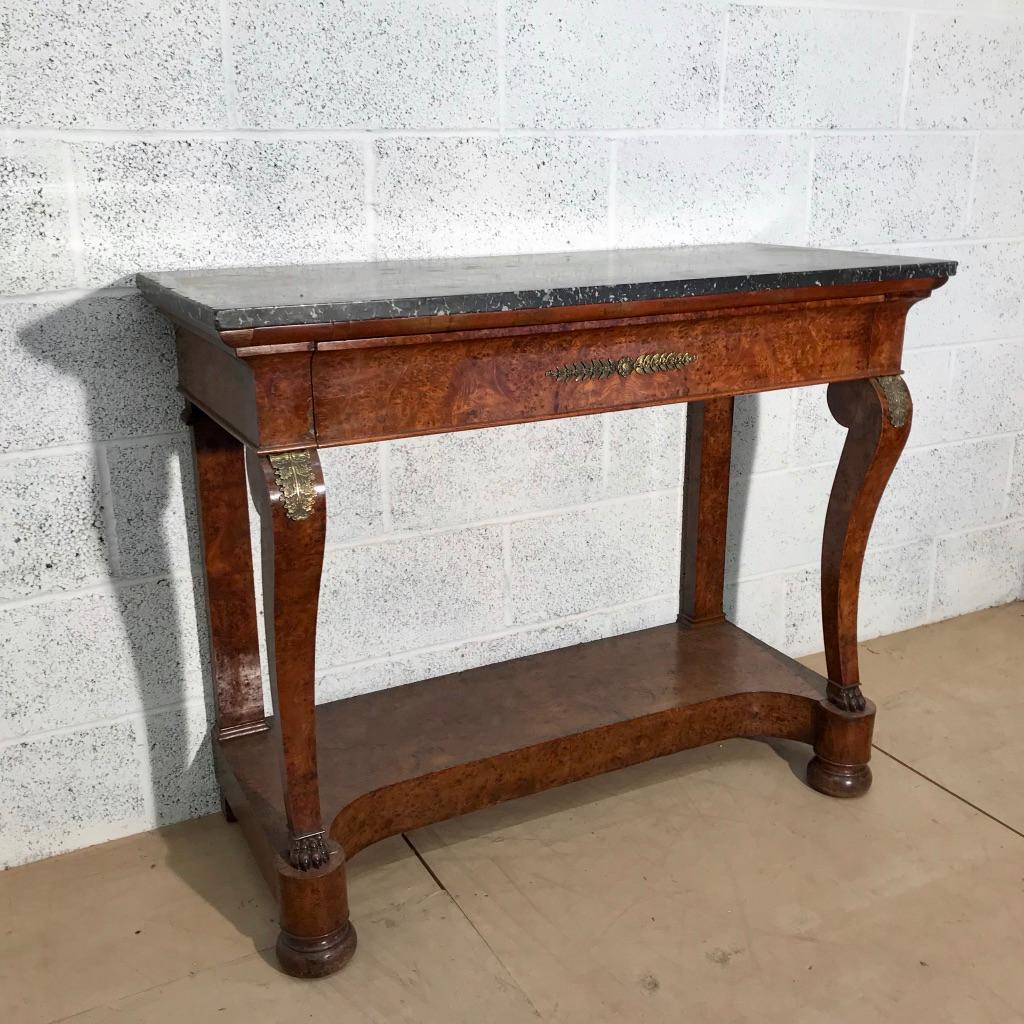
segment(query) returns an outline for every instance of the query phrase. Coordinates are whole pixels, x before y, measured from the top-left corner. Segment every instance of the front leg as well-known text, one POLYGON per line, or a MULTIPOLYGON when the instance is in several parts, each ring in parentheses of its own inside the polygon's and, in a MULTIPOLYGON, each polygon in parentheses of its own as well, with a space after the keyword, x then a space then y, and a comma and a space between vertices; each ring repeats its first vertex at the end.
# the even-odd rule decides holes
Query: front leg
POLYGON ((316 450, 312 449, 267 455, 250 455, 252 491, 261 516, 263 580, 267 646, 276 725, 280 733, 284 802, 290 840, 287 859, 293 867, 303 872, 326 865, 329 853, 321 818, 315 732, 315 644, 319 593, 325 542, 326 512, 325 486, 316 450))
POLYGON ((276 949, 283 970, 294 977, 322 977, 337 971, 351 959, 356 946, 356 933, 349 919, 343 850, 325 835, 321 817, 315 729, 315 646, 318 602, 326 533, 326 495, 317 450, 306 449, 263 456, 249 453, 253 493, 260 511, 262 527, 263 581, 267 642, 276 726, 279 731, 284 801, 290 844, 277 868, 281 926, 276 949))
POLYGON ((913 405, 903 377, 891 376, 829 385, 827 397, 830 410, 837 421, 849 430, 836 475, 826 515, 822 556, 821 583, 822 616, 828 677, 828 699, 845 711, 862 712, 866 703, 860 689, 857 642, 858 601, 862 567, 868 538, 880 499, 910 433, 913 405))
POLYGON ((828 404, 837 422, 849 428, 826 513, 822 558, 821 587, 823 625, 828 678, 826 699, 820 704, 814 757, 808 765, 807 780, 815 790, 837 798, 863 795, 871 785, 870 759, 874 709, 860 691, 857 643, 857 617, 860 579, 868 538, 880 499, 907 439, 911 425, 912 407, 909 392, 901 376, 892 376, 832 384, 828 390, 828 404))

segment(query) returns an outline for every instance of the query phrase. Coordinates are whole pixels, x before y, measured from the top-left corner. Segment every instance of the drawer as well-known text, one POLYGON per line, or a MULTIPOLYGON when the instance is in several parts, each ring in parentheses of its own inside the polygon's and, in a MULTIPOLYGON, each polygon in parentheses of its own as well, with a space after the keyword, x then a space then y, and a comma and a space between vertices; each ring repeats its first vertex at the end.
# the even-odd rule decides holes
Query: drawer
POLYGON ((319 345, 312 359, 312 383, 318 444, 341 444, 639 407, 898 372, 907 301, 873 297, 632 319, 341 341, 319 345))

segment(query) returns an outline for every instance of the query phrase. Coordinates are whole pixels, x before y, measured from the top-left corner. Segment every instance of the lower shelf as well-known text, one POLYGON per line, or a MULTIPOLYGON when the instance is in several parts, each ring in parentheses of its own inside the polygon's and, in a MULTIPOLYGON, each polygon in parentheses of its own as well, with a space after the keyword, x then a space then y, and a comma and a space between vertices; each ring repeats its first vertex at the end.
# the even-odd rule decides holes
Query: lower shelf
MULTIPOLYGON (((322 810, 331 835, 349 857, 378 839, 510 799, 691 747, 739 736, 769 736, 814 742, 826 680, 728 622, 699 628, 668 625, 500 663, 322 705, 316 711, 322 810)), ((287 837, 282 807, 277 734, 271 730, 216 743, 219 775, 230 802, 243 802, 251 840, 256 829, 267 852, 286 849, 287 837)))

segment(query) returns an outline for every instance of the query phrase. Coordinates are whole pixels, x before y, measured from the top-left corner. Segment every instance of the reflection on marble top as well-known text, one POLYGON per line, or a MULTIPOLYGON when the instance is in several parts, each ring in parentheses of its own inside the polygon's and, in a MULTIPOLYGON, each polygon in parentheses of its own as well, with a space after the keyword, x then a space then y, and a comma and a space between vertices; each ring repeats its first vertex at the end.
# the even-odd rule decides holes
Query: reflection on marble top
POLYGON ((176 271, 138 275, 138 287, 149 300, 172 315, 221 330, 404 317, 445 315, 620 302, 947 276, 956 272, 955 261, 763 244, 726 244, 701 246, 417 260, 176 271))

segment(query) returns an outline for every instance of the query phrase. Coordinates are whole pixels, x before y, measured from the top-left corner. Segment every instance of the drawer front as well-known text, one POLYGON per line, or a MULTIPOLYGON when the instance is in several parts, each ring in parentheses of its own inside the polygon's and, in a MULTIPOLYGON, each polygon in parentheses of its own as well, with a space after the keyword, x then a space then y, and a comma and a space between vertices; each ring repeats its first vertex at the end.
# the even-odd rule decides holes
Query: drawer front
POLYGON ((735 314, 713 313, 589 325, 580 324, 499 332, 467 332, 340 343, 317 351, 313 358, 313 392, 318 444, 329 445, 472 428, 637 407, 898 372, 907 302, 861 300, 852 302, 817 303, 796 307, 764 307, 735 314))

